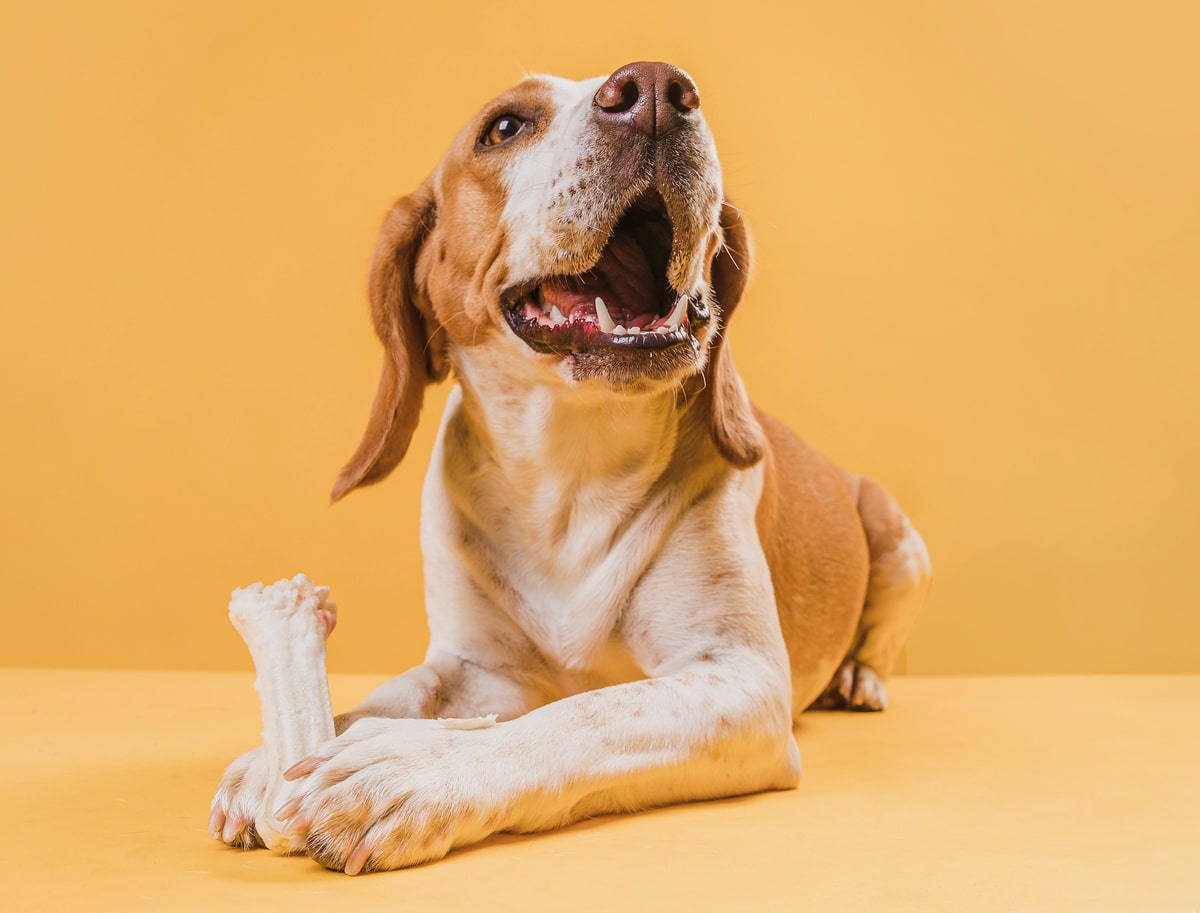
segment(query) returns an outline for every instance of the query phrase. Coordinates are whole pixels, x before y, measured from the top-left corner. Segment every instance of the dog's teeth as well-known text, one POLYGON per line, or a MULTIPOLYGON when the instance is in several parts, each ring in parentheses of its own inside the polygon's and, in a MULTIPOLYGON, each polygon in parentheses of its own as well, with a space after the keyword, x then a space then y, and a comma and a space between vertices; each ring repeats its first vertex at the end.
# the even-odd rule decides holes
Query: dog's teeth
POLYGON ((666 334, 672 331, 670 328, 664 325, 661 325, 654 330, 655 333, 660 334, 666 334))
POLYGON ((680 326, 686 314, 688 304, 688 300, 687 296, 680 296, 671 312, 663 325, 672 330, 680 326))
POLYGON ((555 305, 551 307, 550 314, 551 319, 554 324, 566 323, 567 319, 555 305))
POLYGON ((595 303, 597 319, 601 330, 606 333, 613 334, 615 327, 615 323, 610 314, 602 298, 596 296, 595 303))
POLYGON ((640 327, 634 325, 628 328, 628 333, 633 334, 640 334, 642 331, 640 327))
POLYGON ((612 335, 626 335, 628 331, 627 331, 625 327, 621 325, 616 325, 612 330, 612 335))

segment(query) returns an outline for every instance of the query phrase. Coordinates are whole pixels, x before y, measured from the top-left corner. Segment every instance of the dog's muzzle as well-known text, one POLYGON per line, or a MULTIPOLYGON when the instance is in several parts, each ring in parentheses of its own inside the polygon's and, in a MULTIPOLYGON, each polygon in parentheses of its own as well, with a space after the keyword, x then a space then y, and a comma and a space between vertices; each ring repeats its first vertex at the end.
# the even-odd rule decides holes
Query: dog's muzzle
MULTIPOLYGON (((612 74, 595 93, 590 115, 607 138, 639 151, 635 165, 640 178, 632 184, 633 201, 615 212, 607 240, 593 267, 584 273, 547 276, 509 292, 503 297, 504 311, 514 332, 536 350, 554 353, 586 353, 601 350, 659 350, 694 342, 694 332, 710 318, 709 306, 694 289, 674 289, 668 277, 674 244, 681 242, 689 246, 697 240, 687 235, 677 239, 671 211, 678 209, 698 171, 676 149, 676 135, 699 119, 700 94, 691 78, 679 68, 667 64, 642 62, 626 65, 612 74), (662 159, 682 160, 664 167, 662 159)), ((618 185, 624 176, 612 174, 609 180, 618 185)))

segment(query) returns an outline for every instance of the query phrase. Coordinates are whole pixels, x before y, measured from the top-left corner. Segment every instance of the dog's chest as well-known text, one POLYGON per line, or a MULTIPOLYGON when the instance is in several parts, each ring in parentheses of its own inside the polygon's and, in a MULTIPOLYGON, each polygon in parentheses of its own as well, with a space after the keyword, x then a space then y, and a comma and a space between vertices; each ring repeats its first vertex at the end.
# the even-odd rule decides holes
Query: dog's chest
POLYGON ((505 427, 502 441, 480 439, 463 413, 447 417, 442 444, 443 479, 457 526, 466 531, 460 563, 551 661, 568 670, 581 671, 605 663, 617 625, 635 595, 639 579, 660 550, 670 525, 659 482, 670 459, 671 440, 665 440, 660 428, 656 435, 638 434, 610 415, 579 423, 548 418, 541 409, 505 427))

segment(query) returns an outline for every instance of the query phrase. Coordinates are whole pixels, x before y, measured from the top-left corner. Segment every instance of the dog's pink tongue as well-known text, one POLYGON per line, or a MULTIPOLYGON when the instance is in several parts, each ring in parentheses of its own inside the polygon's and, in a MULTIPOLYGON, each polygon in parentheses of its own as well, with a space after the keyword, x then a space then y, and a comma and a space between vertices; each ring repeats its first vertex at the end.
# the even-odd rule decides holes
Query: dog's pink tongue
POLYGON ((601 296, 617 324, 646 312, 658 312, 657 286, 649 263, 642 249, 631 235, 619 232, 612 237, 596 267, 586 275, 569 277, 554 277, 543 283, 543 291, 547 302, 567 315, 576 306, 594 307, 594 299, 601 296))

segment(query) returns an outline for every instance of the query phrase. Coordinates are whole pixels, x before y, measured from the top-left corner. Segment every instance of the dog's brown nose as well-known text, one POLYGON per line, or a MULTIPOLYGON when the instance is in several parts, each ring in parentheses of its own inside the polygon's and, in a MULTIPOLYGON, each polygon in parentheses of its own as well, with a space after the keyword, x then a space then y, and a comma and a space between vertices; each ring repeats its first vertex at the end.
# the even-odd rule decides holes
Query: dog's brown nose
POLYGON ((617 120, 631 124, 640 132, 652 137, 662 136, 681 128, 690 114, 701 106, 698 90, 690 76, 678 67, 659 62, 636 62, 624 66, 613 73, 597 92, 594 98, 595 113, 603 120, 617 120))

